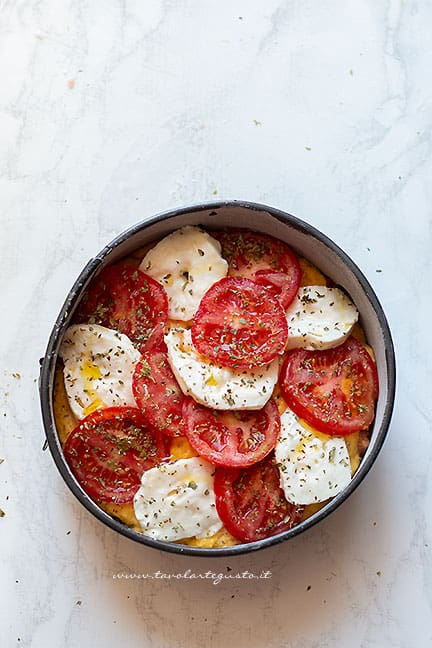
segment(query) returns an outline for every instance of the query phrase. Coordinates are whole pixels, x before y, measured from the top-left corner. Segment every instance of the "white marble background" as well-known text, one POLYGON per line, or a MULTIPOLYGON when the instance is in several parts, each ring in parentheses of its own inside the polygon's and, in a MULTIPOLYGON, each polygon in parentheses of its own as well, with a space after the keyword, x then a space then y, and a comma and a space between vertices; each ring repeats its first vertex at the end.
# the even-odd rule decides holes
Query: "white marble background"
POLYGON ((0 0, 0 117, 1 317, 0 422, 0 506, 6 515, 0 519, 0 646, 68 647, 201 646, 332 648, 422 648, 432 645, 431 474, 432 447, 430 393, 431 246, 432 4, 429 0, 230 0, 0 0), (61 303, 80 269, 115 233, 159 210, 216 197, 255 200, 281 207, 318 227, 339 243, 364 270, 382 301, 394 333, 399 372, 398 397, 389 437, 375 468, 349 502, 319 526, 290 543, 250 556, 223 560, 174 557, 135 545, 95 521, 68 492, 43 444, 36 380, 39 360, 61 303), (113 580, 113 572, 229 571, 272 571, 271 580, 212 582, 113 580))

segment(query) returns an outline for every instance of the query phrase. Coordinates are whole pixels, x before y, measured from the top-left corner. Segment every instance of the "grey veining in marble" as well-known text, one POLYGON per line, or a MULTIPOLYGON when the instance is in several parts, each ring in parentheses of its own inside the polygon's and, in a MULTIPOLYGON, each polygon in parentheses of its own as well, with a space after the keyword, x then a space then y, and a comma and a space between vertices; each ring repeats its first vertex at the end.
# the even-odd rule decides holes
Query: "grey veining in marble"
POLYGON ((430 339, 432 219, 431 148, 432 116, 431 2, 331 0, 233 0, 102 0, 98 2, 42 0, 0 0, 0 237, 2 321, 0 383, 0 508, 6 513, 0 520, 0 611, 1 645, 46 648, 157 646, 161 648, 215 646, 307 648, 422 648, 432 645, 432 460, 430 339), (38 362, 63 299, 81 268, 114 235, 135 222, 163 209, 217 197, 255 200, 283 208, 318 227, 343 247, 362 268, 382 301, 393 330, 398 360, 398 398, 390 434, 375 468, 351 499, 325 522, 287 544, 247 557, 196 560, 159 554, 119 537, 90 517, 67 490, 48 452, 44 452, 37 389, 38 362), (216 570, 227 574, 233 572, 270 570, 273 578, 256 581, 114 580, 113 574, 216 570))

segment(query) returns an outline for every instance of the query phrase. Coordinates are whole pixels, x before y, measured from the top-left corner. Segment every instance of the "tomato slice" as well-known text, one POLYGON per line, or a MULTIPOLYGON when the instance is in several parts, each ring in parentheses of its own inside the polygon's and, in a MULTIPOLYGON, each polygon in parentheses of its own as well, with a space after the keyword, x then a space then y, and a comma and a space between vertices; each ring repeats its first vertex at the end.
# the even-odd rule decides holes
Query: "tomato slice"
POLYGON ((285 243, 265 234, 239 229, 233 229, 228 231, 212 232, 213 236, 222 244, 222 255, 228 262, 230 276, 239 276, 248 278, 270 290, 272 294, 280 299, 284 308, 288 306, 294 298, 299 288, 302 272, 296 255, 285 243))
POLYGON ((271 536, 294 527, 300 520, 300 516, 303 509, 288 502, 279 484, 279 471, 274 462, 274 456, 270 455, 262 461, 244 470, 229 468, 217 468, 215 472, 214 488, 218 513, 225 527, 234 537, 243 542, 251 542, 271 536))
POLYGON ((374 417, 374 402, 378 394, 378 378, 375 364, 361 343, 351 336, 343 344, 333 349, 318 351, 309 351, 298 349, 289 352, 280 375, 280 385, 283 396, 289 406, 297 415, 319 431, 332 435, 346 435, 369 427, 374 417))
POLYGON ((185 398, 173 373, 169 364, 167 352, 155 349, 144 353, 134 371, 132 387, 135 400, 150 423, 163 433, 171 437, 184 435, 184 425, 182 413, 182 408, 185 398))
POLYGON ((148 424, 139 410, 135 408, 115 407, 95 411, 81 421, 68 437, 64 447, 64 455, 72 471, 82 487, 91 497, 99 501, 120 504, 131 502, 140 485, 140 480, 143 472, 155 466, 168 456, 165 438, 148 424))
POLYGON ((144 350, 151 334, 156 330, 162 332, 168 316, 168 300, 165 290, 156 280, 137 269, 126 265, 119 264, 105 268, 89 287, 80 304, 76 319, 77 323, 87 322, 104 326, 118 331, 127 335, 139 350, 144 350))
POLYGON ((219 365, 246 369, 270 363, 274 358, 283 353, 288 335, 287 318, 279 300, 266 290, 249 279, 237 277, 227 277, 216 282, 205 294, 201 301, 193 322, 191 331, 193 344, 199 352, 219 365))
POLYGON ((274 400, 270 399, 262 410, 250 411, 222 411, 212 410, 196 403, 192 398, 187 397, 183 406, 183 417, 185 421, 185 433, 191 445, 197 453, 212 463, 218 465, 234 467, 243 467, 251 465, 261 460, 275 447, 280 431, 280 418, 277 406, 274 400))

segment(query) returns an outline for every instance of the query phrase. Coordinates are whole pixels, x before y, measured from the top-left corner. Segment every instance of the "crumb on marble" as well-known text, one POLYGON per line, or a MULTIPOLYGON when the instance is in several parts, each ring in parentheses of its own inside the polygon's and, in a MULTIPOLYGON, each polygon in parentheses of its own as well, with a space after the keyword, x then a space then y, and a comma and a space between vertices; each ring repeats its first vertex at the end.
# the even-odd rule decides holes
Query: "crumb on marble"
POLYGON ((67 82, 68 88, 70 89, 74 89, 75 85, 75 80, 73 79, 69 79, 67 82))

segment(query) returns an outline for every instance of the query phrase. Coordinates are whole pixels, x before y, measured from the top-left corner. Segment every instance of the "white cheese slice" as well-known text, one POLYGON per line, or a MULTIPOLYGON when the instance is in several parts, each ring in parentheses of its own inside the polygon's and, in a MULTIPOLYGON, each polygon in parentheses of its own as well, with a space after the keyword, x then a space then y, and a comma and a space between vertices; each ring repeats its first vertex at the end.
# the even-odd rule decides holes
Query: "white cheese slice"
POLYGON ((287 315, 289 332, 287 349, 300 347, 308 350, 332 348, 344 342, 358 319, 358 312, 354 304, 340 289, 323 286, 306 286, 300 288, 297 295, 287 310, 287 315))
POLYGON ((172 233, 163 239, 145 255, 139 267, 142 271, 155 278, 166 290, 168 297, 169 309, 168 314, 169 318, 186 321, 192 319, 205 292, 217 281, 227 275, 228 265, 221 255, 221 247, 219 242, 197 227, 187 226, 172 233))
POLYGON ((197 352, 193 346, 191 338, 191 331, 180 327, 171 329, 165 337, 170 365, 183 393, 192 396, 198 403, 217 410, 252 410, 261 409, 267 402, 271 396, 278 377, 278 358, 268 365, 248 370, 242 370, 223 367, 211 363, 197 352))
POLYGON ((81 419, 97 409, 115 406, 128 406, 137 407, 132 391, 132 378, 135 366, 140 358, 140 354, 127 336, 116 331, 97 325, 80 324, 69 327, 66 332, 62 342, 59 354, 64 363, 64 377, 66 391, 71 409, 77 418, 81 419))
POLYGON ((320 433, 318 437, 311 429, 305 428, 293 412, 288 409, 281 416, 281 433, 275 448, 275 456, 280 472, 280 483, 288 501, 298 505, 305 505, 324 501, 334 496, 343 490, 349 483, 351 479, 351 464, 345 440, 340 437, 331 437, 320 433))
POLYGON ((162 464, 144 472, 141 481, 141 485, 134 498, 134 511, 144 534, 156 539, 170 542, 190 537, 205 538, 213 535, 222 528, 222 523, 217 513, 213 485, 215 468, 202 458, 194 457, 187 459, 181 459, 171 463, 162 464))

